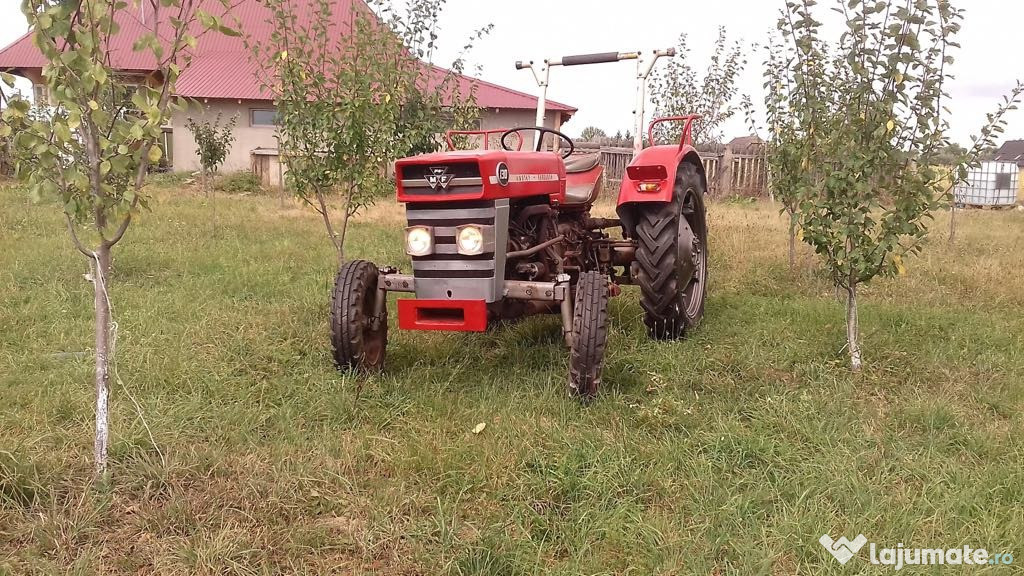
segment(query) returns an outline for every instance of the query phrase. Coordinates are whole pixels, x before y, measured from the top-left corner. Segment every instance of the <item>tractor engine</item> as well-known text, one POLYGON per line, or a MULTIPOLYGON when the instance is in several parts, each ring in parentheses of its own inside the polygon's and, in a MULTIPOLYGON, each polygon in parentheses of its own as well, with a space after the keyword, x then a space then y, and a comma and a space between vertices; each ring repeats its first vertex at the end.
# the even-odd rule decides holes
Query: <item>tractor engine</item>
POLYGON ((565 248, 557 242, 551 243, 559 234, 553 208, 547 202, 525 202, 514 207, 510 219, 508 252, 514 255, 508 263, 508 271, 511 277, 523 280, 552 281, 560 270, 560 265, 564 262, 565 248))

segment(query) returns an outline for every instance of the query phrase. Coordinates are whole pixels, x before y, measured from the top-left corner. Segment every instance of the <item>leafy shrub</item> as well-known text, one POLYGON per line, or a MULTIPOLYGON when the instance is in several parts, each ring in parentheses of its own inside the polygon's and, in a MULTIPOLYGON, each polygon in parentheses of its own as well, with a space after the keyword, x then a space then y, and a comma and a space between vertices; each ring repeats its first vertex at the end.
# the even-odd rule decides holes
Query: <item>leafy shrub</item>
POLYGON ((186 127, 192 134, 197 145, 196 152, 204 171, 208 174, 216 173, 221 164, 225 161, 235 139, 234 130, 237 120, 237 115, 232 117, 222 126, 221 124, 222 114, 218 113, 214 121, 201 120, 197 121, 191 117, 187 118, 186 127))
POLYGON ((189 183, 196 178, 191 172, 177 171, 179 172, 166 172, 149 174, 148 183, 158 187, 169 188, 179 188, 189 183))
POLYGON ((214 185, 214 189, 218 191, 234 194, 258 194, 264 191, 261 179, 254 173, 250 171, 241 171, 224 175, 216 179, 214 185))

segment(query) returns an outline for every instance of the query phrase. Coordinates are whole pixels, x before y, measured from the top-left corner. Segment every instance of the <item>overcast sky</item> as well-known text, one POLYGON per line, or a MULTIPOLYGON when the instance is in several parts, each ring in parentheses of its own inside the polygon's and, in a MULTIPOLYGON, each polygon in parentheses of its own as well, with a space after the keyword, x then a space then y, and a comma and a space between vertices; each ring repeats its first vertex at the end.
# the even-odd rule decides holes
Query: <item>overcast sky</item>
MULTIPOLYGON (((783 0, 718 0, 714 3, 679 0, 636 0, 616 3, 593 0, 448 0, 442 19, 441 45, 434 63, 449 65, 474 29, 493 23, 494 31, 476 45, 468 57, 471 64, 480 66, 480 78, 533 94, 538 90, 530 72, 514 70, 514 61, 595 52, 648 50, 673 46, 680 32, 688 32, 691 64, 705 66, 719 25, 726 25, 731 36, 749 44, 763 44, 775 22, 783 0)), ((965 145, 983 123, 986 115, 1024 72, 1020 43, 1024 28, 1024 0, 959 0, 954 3, 967 9, 959 40, 961 44, 954 70, 956 78, 950 87, 952 139, 965 145)), ((635 65, 632 61, 553 70, 549 97, 580 109, 564 131, 575 136, 586 126, 595 125, 610 133, 632 128, 635 65)), ((0 43, 5 46, 27 30, 16 0, 0 0, 0 43)), ((761 83, 763 52, 750 48, 748 68, 742 79, 741 91, 751 95, 756 105, 763 101, 761 83)), ((1024 110, 1009 115, 1007 138, 1024 138, 1024 110)), ((744 122, 739 118, 725 129, 728 138, 746 133, 744 122)), ((831 0, 821 2, 824 11, 831 0)))

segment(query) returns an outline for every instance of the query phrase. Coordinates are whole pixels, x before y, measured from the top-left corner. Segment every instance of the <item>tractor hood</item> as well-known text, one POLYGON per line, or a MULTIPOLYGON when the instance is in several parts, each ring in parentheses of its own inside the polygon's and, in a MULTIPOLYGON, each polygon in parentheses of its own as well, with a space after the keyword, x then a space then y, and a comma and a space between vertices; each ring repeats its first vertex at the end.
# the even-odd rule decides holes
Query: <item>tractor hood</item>
POLYGON ((547 196, 556 205, 564 200, 566 174, 564 164, 559 156, 550 152, 530 152, 495 150, 467 150, 426 154, 402 159, 396 162, 397 199, 401 202, 438 202, 547 196))

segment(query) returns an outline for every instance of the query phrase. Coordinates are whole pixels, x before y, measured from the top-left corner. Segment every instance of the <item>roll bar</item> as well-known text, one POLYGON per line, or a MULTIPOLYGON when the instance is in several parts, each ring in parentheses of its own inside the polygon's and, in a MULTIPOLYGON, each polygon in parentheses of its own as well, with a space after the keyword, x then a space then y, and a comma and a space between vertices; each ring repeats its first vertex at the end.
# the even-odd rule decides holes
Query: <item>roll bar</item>
MULTIPOLYGON (((611 52, 576 55, 545 59, 538 69, 533 61, 516 61, 516 70, 530 69, 541 91, 537 107, 536 126, 543 126, 546 112, 547 92, 550 79, 550 68, 560 66, 574 66, 615 62, 625 60, 637 60, 637 96, 635 112, 634 149, 637 153, 642 149, 644 126, 644 108, 646 104, 646 81, 658 59, 662 57, 673 57, 677 54, 675 48, 664 49, 651 52, 652 58, 644 61, 643 52, 611 52)), ((539 152, 542 147, 542 138, 538 138, 534 149, 539 152)))
POLYGON ((701 119, 701 115, 697 114, 692 114, 688 115, 664 117, 652 121, 648 129, 648 141, 654 146, 654 130, 655 126, 661 123, 678 121, 685 122, 682 132, 679 147, 680 151, 686 145, 692 145, 692 126, 694 121, 701 119))

